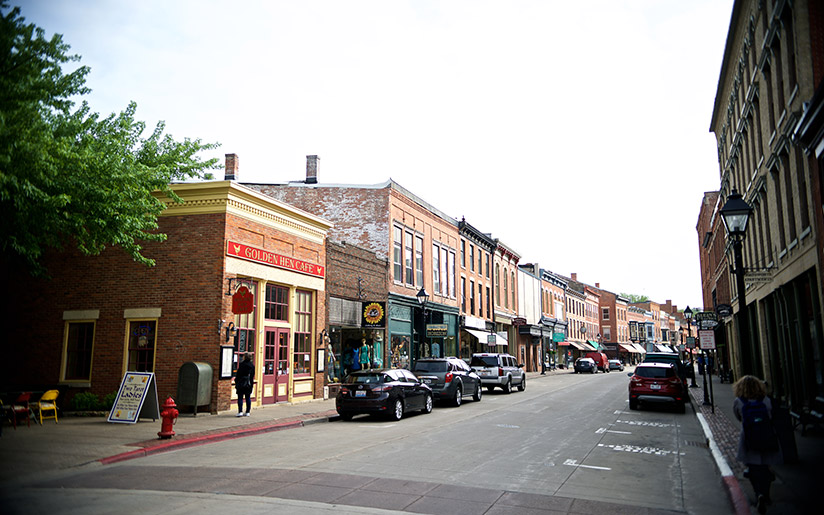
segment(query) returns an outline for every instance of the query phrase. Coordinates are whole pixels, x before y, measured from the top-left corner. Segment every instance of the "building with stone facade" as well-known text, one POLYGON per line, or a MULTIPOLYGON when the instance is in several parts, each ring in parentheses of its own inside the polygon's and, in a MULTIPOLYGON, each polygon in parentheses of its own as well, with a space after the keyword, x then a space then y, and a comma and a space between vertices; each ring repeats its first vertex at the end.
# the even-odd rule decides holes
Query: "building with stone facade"
POLYGON ((737 0, 734 4, 710 124, 717 143, 720 182, 714 211, 710 213, 711 200, 706 197, 699 222, 699 241, 707 242, 707 267, 702 266, 706 310, 718 307, 728 290, 733 312, 718 328, 730 344, 729 357, 735 377, 748 372, 765 378, 773 387, 773 395, 793 407, 802 407, 816 396, 824 394, 824 331, 822 325, 822 209, 821 86, 824 75, 824 4, 808 0, 737 0), (744 290, 737 289, 731 242, 710 219, 717 216, 734 190, 753 208, 743 241, 744 290), (722 248, 727 257, 725 267, 717 255, 722 248), (747 312, 747 324, 741 324, 740 313, 747 312))

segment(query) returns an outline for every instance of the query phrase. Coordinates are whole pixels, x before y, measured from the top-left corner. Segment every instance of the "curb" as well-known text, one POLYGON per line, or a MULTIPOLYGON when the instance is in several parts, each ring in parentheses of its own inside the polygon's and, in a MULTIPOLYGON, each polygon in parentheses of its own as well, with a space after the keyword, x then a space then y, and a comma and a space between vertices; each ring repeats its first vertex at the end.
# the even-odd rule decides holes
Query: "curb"
POLYGON ((723 483, 734 509, 735 515, 750 515, 749 503, 746 495, 743 491, 738 480, 729 466, 724 457, 714 438, 711 430, 704 416, 696 410, 696 415, 701 425, 709 446, 712 455, 721 474, 723 483))
POLYGON ((316 417, 305 420, 272 424, 264 426, 230 430, 212 434, 205 434, 179 440, 169 440, 148 447, 122 453, 96 460, 104 465, 111 464, 179 449, 207 444, 222 441, 300 427, 322 422, 330 422, 338 417, 332 416, 316 417))

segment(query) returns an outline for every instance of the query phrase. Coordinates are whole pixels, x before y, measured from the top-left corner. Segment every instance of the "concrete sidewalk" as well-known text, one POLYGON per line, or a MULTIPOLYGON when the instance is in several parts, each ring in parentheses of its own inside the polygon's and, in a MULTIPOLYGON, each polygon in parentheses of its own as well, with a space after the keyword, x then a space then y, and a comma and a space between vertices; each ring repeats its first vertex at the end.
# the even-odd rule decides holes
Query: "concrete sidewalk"
MULTIPOLYGON (((696 379, 697 388, 689 388, 696 414, 705 421, 703 425, 711 447, 715 446, 716 459, 728 492, 738 515, 756 513, 753 506, 756 500, 748 479, 743 476, 745 466, 737 461, 736 456, 741 425, 735 417, 732 409, 734 398, 731 383, 721 383, 717 376, 712 376, 712 391, 714 403, 704 405, 703 379, 699 375, 696 379)), ((820 512, 820 504, 816 498, 817 490, 821 485, 822 468, 824 463, 824 433, 808 430, 805 437, 799 429, 793 433, 799 461, 775 466, 776 481, 772 485, 771 495, 773 503, 768 509, 768 513, 794 515, 820 512)))

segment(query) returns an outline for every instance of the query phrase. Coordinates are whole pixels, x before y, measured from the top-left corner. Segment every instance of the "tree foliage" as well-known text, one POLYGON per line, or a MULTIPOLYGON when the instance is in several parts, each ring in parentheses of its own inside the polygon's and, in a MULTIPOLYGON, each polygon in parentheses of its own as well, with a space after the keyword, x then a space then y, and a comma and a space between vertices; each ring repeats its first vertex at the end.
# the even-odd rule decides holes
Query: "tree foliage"
POLYGON ((80 56, 68 54, 70 48, 57 33, 47 40, 42 29, 26 23, 18 8, 8 9, 7 2, 0 2, 0 218, 0 254, 9 263, 22 263, 34 275, 47 275, 42 261, 43 254, 48 248, 59 249, 71 244, 87 255, 99 254, 108 246, 119 246, 138 262, 151 266, 155 262, 141 254, 141 241, 164 241, 165 235, 157 232, 157 217, 166 207, 151 194, 158 189, 176 201, 181 201, 169 188, 170 182, 200 177, 218 166, 216 159, 200 160, 198 153, 218 146, 188 139, 177 141, 164 132, 165 125, 162 121, 145 138, 146 124, 135 119, 136 106, 132 101, 123 112, 105 117, 93 112, 85 100, 78 108, 72 99, 90 92, 85 83, 89 68, 81 65, 72 71, 63 71, 69 64, 80 60, 80 56))
POLYGON ((630 303, 634 303, 647 302, 650 300, 649 297, 642 295, 631 294, 625 293, 620 293, 621 296, 626 298, 630 300, 630 303))

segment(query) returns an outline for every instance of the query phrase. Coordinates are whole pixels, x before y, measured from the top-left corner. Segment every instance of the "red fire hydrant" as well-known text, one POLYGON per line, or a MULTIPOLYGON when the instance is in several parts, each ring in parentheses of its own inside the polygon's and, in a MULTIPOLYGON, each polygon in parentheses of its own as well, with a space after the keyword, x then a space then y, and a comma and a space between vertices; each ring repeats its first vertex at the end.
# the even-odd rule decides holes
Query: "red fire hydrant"
POLYGON ((160 414, 162 420, 161 431, 156 434, 162 439, 168 439, 175 435, 173 428, 173 426, 176 422, 179 413, 173 397, 169 396, 163 405, 163 409, 160 414))

